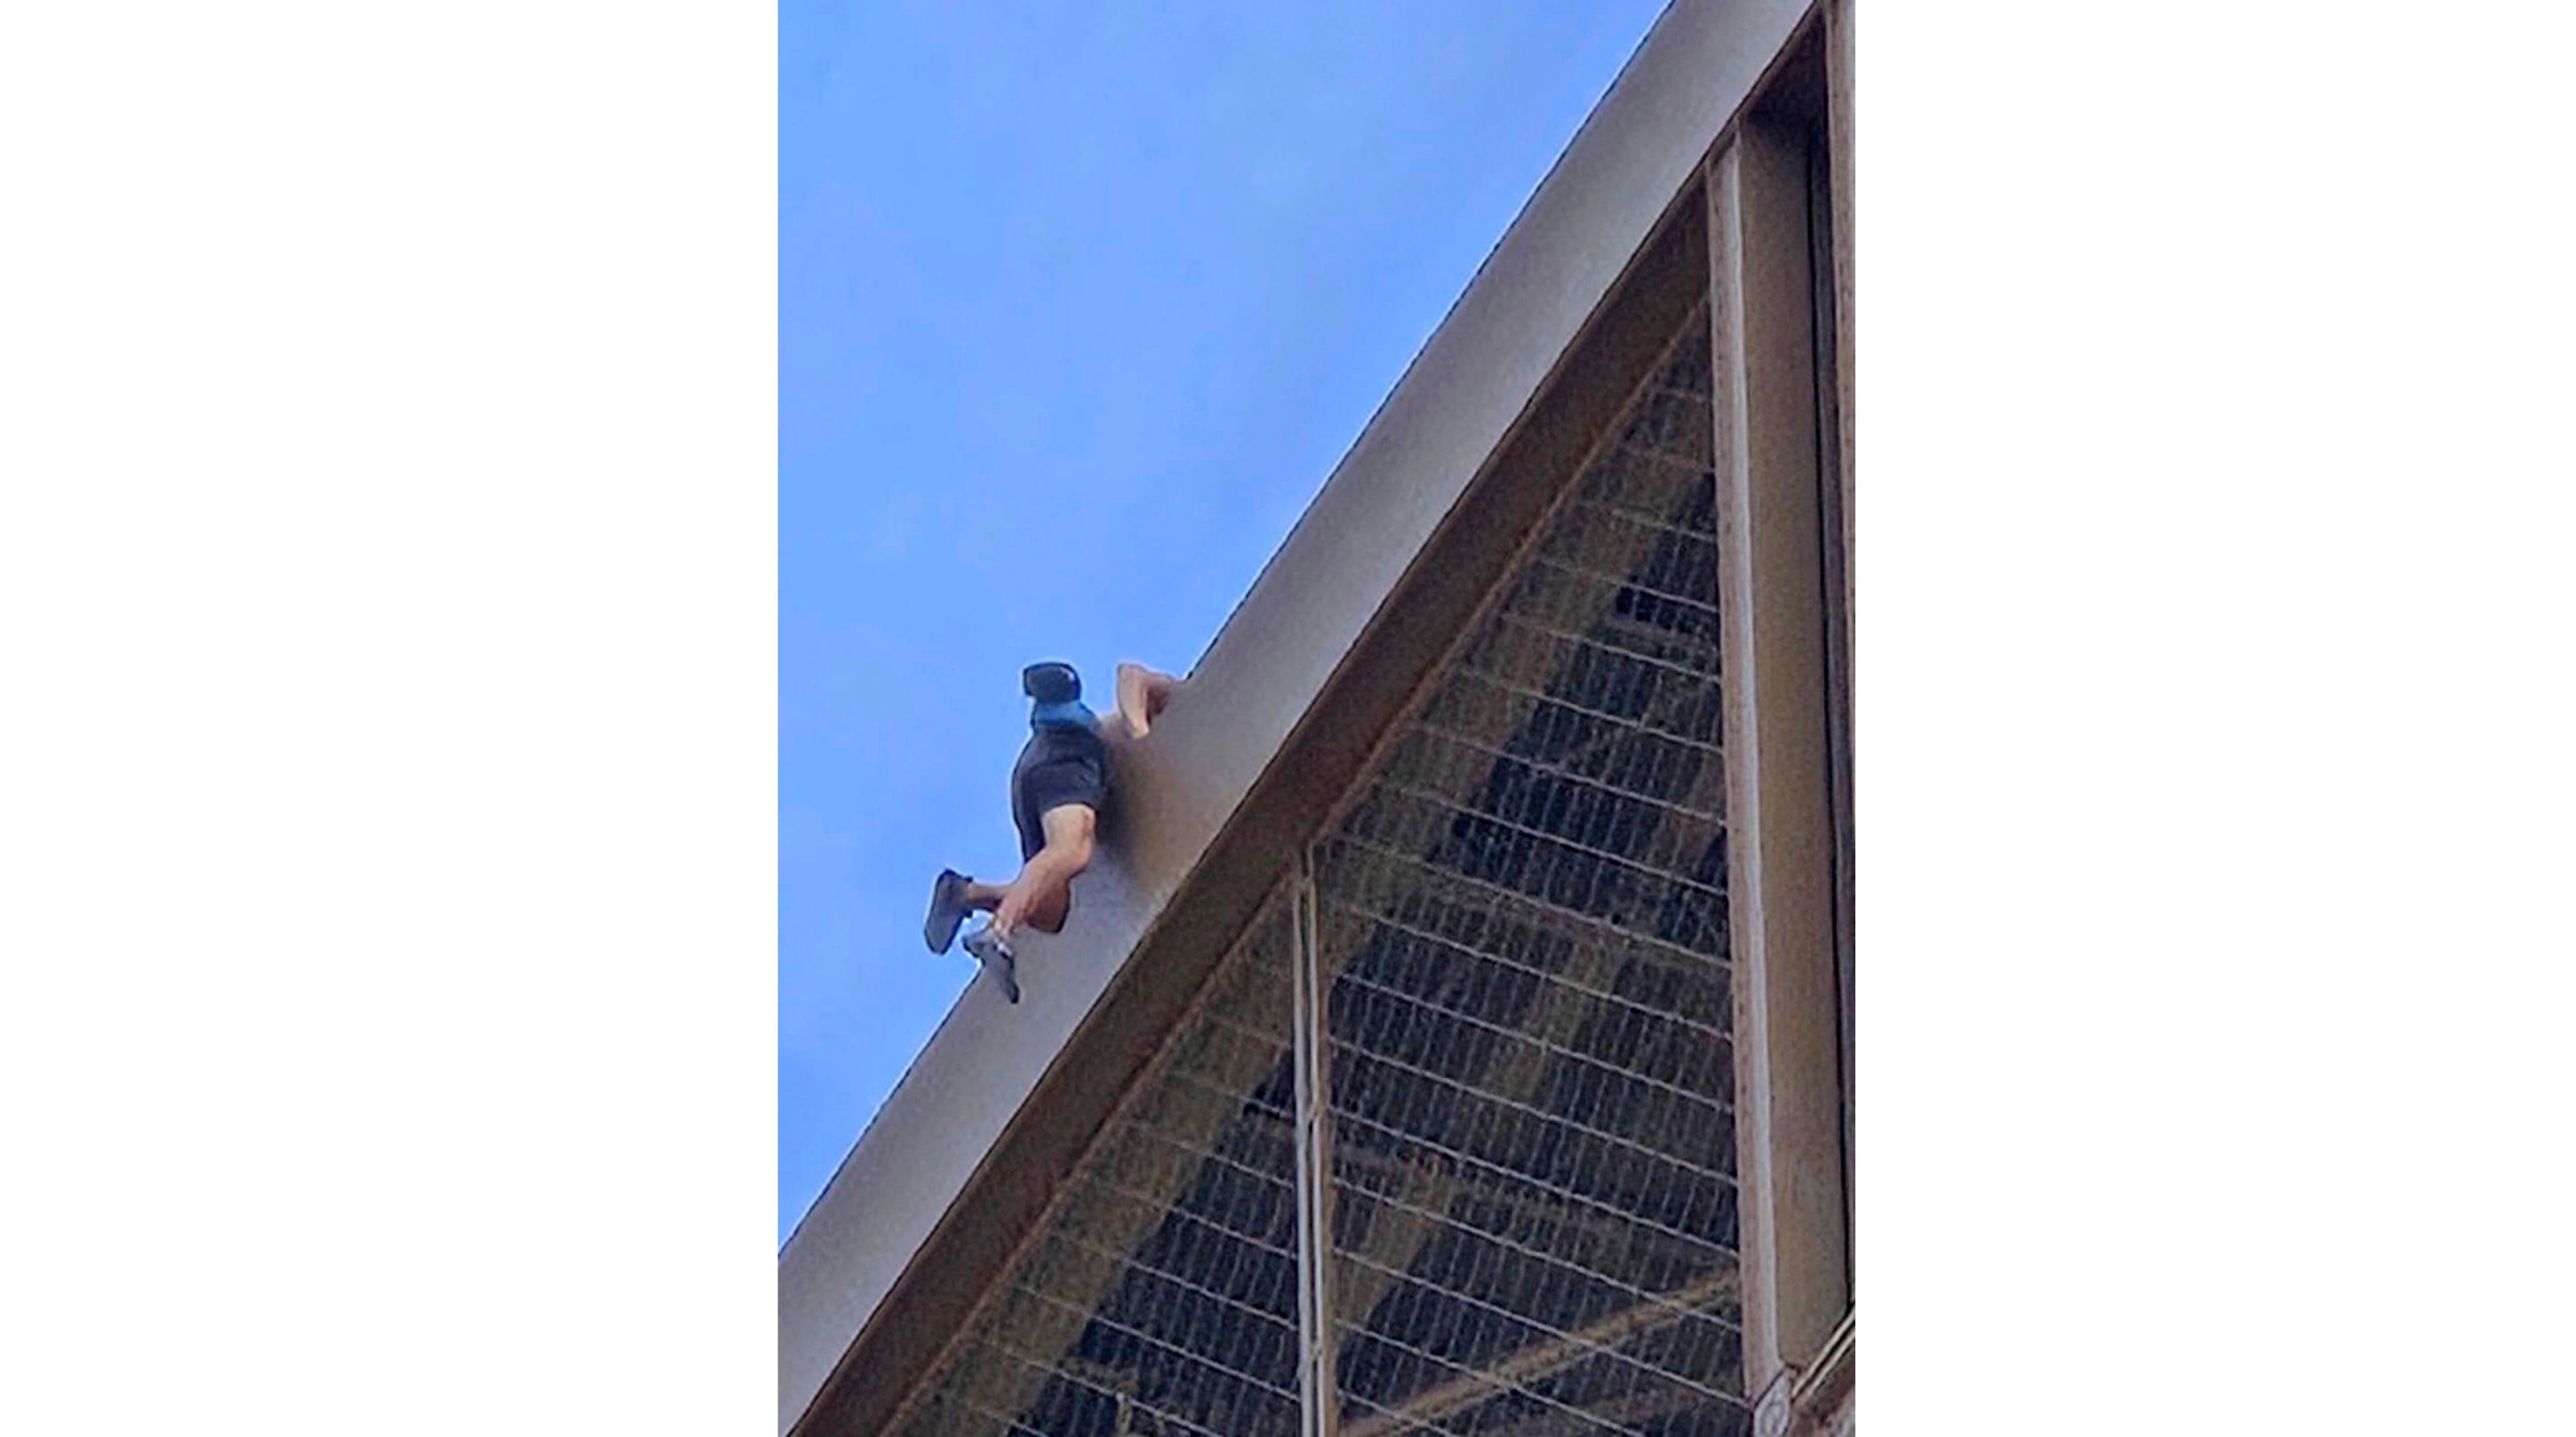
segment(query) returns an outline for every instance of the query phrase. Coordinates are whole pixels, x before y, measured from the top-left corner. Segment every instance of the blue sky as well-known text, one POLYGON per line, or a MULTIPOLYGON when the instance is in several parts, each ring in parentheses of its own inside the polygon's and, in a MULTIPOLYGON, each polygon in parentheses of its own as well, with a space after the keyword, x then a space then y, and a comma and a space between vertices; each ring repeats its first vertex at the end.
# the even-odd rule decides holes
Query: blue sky
POLYGON ((928 881, 941 864, 1006 877, 1018 857, 1003 790, 1026 721, 1018 668, 1042 656, 1075 661, 1099 701, 1121 657, 1186 671, 1650 26, 1663 0, 1244 4, 791 4, 780 8, 780 786, 778 1234, 782 1242, 974 971, 962 954, 932 958, 917 937, 928 881))

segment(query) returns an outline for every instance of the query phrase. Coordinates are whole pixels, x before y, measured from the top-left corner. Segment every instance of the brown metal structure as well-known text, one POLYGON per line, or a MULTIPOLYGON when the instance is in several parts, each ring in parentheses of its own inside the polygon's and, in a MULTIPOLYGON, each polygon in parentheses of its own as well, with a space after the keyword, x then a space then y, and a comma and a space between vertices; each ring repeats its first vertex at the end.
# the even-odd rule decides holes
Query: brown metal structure
POLYGON ((1133 816, 1064 936, 1029 954, 1031 1010, 1015 1035, 970 992, 917 1067, 986 1092, 899 1091, 782 1257, 781 1433, 1762 1433, 1851 1430, 1851 387, 1847 7, 1680 2, 1661 23, 1196 671, 1134 784, 1133 816))

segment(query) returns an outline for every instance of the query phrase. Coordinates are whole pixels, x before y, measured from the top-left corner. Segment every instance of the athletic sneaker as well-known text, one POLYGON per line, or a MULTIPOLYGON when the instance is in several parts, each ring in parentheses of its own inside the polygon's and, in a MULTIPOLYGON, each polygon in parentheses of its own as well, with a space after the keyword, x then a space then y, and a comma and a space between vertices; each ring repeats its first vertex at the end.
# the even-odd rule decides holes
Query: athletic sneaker
POLYGON ((943 870, 935 882, 924 930, 925 941, 933 953, 946 953, 967 911, 965 896, 969 880, 953 870, 943 870))
POLYGON ((996 935, 989 924, 967 933, 963 941, 964 948, 979 960, 985 970, 994 976, 1012 1004, 1020 1002, 1020 991, 1015 974, 1015 957, 1006 940, 996 935))

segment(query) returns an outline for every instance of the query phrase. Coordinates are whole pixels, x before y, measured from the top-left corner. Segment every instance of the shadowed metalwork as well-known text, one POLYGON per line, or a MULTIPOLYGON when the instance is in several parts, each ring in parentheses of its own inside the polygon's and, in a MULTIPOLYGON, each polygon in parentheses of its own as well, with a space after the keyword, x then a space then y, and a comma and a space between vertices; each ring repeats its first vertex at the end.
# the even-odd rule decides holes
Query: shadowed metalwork
POLYGON ((1290 1043, 1290 926, 1287 905, 1275 902, 1213 980, 1215 987, 1082 1162, 1033 1245, 929 1390, 905 1431, 914 1434, 1292 1434, 1298 1432, 1296 1234, 1290 1043))
POLYGON ((1743 1431, 1734 1149, 1708 332, 1704 312, 1695 316, 1546 525, 1316 853, 1321 966, 1328 980, 1336 1368, 1341 1433, 1731 1433, 1743 1431))
MULTIPOLYGON (((1747 1431, 1741 1368, 1709 342, 1704 310, 1684 329, 1313 850, 1314 923, 1328 1114, 1330 1237, 1326 1337, 1340 1432, 1735 1434, 1747 1431)), ((1288 903, 1274 899, 1069 1180, 1039 1233, 911 1407, 908 1434, 1294 1434, 1300 1430, 1299 1231, 1292 1026, 1295 928, 1288 903)))

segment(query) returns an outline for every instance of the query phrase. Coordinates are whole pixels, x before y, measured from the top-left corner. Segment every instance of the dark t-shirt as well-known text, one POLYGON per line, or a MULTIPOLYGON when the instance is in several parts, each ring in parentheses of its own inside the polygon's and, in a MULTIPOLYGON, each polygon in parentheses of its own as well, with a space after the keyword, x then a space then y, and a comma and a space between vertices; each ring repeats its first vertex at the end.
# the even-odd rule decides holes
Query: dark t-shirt
POLYGON ((1021 837, 1024 861, 1044 847, 1043 813, 1066 804, 1081 804, 1100 814, 1106 808, 1109 794, 1107 746, 1095 723, 1033 722, 1031 735, 1014 766, 1011 783, 1013 819, 1021 837))

